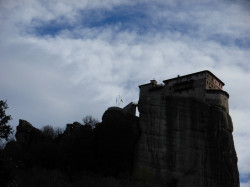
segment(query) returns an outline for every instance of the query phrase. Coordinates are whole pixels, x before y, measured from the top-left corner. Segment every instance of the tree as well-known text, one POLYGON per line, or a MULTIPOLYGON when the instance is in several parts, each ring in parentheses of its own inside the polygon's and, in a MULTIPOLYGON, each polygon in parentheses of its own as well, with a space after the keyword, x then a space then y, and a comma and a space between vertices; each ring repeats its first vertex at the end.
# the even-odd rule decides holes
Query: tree
POLYGON ((95 118, 90 115, 86 115, 88 116, 85 116, 82 120, 84 124, 85 125, 89 125, 93 128, 95 128, 96 124, 100 122, 95 118))
POLYGON ((11 115, 6 115, 5 110, 8 109, 7 101, 0 100, 0 140, 3 139, 5 139, 7 141, 9 136, 12 132, 12 128, 11 127, 8 123, 12 118, 11 119, 11 115))
POLYGON ((45 136, 49 138, 54 139, 62 135, 63 134, 63 130, 60 128, 59 127, 55 128, 51 127, 53 126, 47 125, 45 126, 44 126, 41 130, 45 136))
POLYGON ((45 136, 52 139, 55 138, 56 134, 53 127, 49 125, 47 125, 42 128, 42 132, 43 132, 45 136))

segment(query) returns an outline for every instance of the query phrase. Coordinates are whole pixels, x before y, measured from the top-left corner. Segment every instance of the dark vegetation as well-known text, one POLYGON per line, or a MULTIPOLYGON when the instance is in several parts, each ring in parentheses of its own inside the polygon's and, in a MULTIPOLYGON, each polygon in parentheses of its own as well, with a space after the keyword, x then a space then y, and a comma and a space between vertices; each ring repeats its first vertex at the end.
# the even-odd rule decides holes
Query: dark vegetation
MULTIPOLYGON (((24 120, 19 120, 19 124, 17 127, 15 136, 16 140, 9 141, 4 148, 0 150, 0 186, 151 186, 147 185, 141 181, 131 181, 135 147, 139 134, 137 117, 130 115, 118 110, 107 110, 104 114, 101 124, 94 117, 88 116, 83 119, 83 124, 76 122, 66 125, 66 130, 56 129, 50 126, 45 126, 40 130, 34 127, 28 122, 24 120)), ((11 127, 6 123, 12 118, 9 116, 5 120, 6 114, 1 111, 1 123, 7 131, 3 137, 1 131, 1 138, 6 139, 11 132, 11 127)), ((7 108, 6 101, 3 105, 3 111, 7 108)))
POLYGON ((6 115, 5 111, 7 110, 5 109, 8 109, 7 101, 0 100, 0 140, 3 139, 8 140, 9 135, 12 133, 12 129, 8 123, 10 119, 11 121, 11 117, 10 115, 6 115))

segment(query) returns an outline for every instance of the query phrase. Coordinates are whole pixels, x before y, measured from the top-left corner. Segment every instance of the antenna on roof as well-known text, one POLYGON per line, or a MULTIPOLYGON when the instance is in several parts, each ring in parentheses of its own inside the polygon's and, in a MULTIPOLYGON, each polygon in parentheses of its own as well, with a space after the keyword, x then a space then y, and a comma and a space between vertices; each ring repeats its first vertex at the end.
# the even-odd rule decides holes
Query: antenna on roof
POLYGON ((116 98, 116 106, 119 107, 120 107, 121 103, 123 103, 123 100, 121 96, 119 94, 116 98))

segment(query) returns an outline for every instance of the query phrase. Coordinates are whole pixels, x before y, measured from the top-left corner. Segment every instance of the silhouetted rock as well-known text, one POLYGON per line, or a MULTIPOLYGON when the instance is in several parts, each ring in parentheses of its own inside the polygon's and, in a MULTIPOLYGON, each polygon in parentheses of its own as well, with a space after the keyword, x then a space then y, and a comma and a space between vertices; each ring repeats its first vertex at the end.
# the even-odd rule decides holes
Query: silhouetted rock
POLYGON ((31 143, 35 143, 43 141, 45 138, 44 134, 38 129, 34 127, 28 122, 24 120, 20 119, 19 122, 19 124, 16 129, 16 135, 15 135, 17 142, 23 145, 30 145, 31 143))
POLYGON ((138 118, 130 113, 128 113, 122 109, 117 107, 111 107, 104 113, 102 119, 102 123, 98 125, 95 130, 97 157, 97 161, 99 164, 100 168, 104 174, 108 175, 119 176, 129 176, 132 170, 134 159, 135 146, 138 138, 139 137, 138 118))
POLYGON ((82 130, 87 130, 92 131, 92 127, 89 125, 82 125, 82 124, 78 122, 74 122, 73 124, 67 124, 66 127, 65 132, 64 130, 63 136, 77 136, 77 133, 78 135, 81 131, 82 130))
POLYGON ((204 71, 193 74, 164 81, 165 85, 159 85, 152 83, 140 86, 140 98, 138 106, 140 114, 140 128, 142 132, 137 147, 135 167, 134 174, 136 178, 147 180, 161 181, 169 186, 182 187, 190 186, 195 187, 239 187, 239 176, 237 164, 237 157, 232 136, 233 126, 231 118, 228 112, 228 100, 229 96, 222 88, 223 83, 209 71, 204 71))

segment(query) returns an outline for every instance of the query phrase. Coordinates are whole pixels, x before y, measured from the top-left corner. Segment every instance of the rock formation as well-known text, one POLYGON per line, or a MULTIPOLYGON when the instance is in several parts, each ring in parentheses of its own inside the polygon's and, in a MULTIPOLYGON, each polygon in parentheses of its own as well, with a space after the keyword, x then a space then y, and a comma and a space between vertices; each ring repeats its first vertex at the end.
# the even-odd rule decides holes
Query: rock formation
MULTIPOLYGON (((139 136, 138 117, 132 115, 130 111, 128 105, 127 108, 123 109, 116 107, 112 107, 107 110, 103 115, 102 119, 102 123, 98 125, 94 131, 95 133, 96 147, 98 157, 97 158, 97 162, 104 164, 100 168, 102 172, 108 175, 112 175, 118 177, 120 176, 127 177, 132 173, 132 169, 134 161, 135 146, 139 136)), ((133 108, 135 106, 129 105, 133 108)))
POLYGON ((16 129, 17 129, 16 136, 15 134, 17 142, 23 145, 31 145, 29 144, 40 142, 45 139, 45 137, 43 133, 38 129, 34 127, 28 122, 24 120, 20 119, 19 122, 19 124, 16 129))
POLYGON ((173 79, 164 81, 165 85, 158 85, 155 80, 148 84, 140 86, 140 97, 138 107, 140 113, 139 122, 141 131, 141 135, 138 142, 135 156, 134 177, 142 179, 156 181, 166 184, 169 187, 184 187, 188 186, 197 187, 239 187, 239 175, 237 165, 237 157, 232 136, 233 126, 231 118, 228 112, 228 94, 221 88, 225 84, 209 71, 204 71, 173 79))
POLYGON ((65 132, 56 138, 50 139, 42 132, 34 127, 28 122, 20 119, 17 129, 16 137, 17 141, 8 143, 5 150, 16 167, 29 169, 35 166, 43 167, 49 170, 58 169, 67 174, 71 181, 78 174, 82 172, 98 173, 107 176, 130 177, 132 173, 133 178, 169 187, 239 187, 239 174, 237 164, 237 157, 232 136, 233 126, 228 105, 229 94, 223 90, 224 83, 209 71, 204 71, 163 81, 164 84, 159 84, 154 80, 147 84, 139 86, 140 94, 138 106, 139 118, 135 116, 137 104, 131 103, 122 109, 117 107, 111 107, 103 114, 102 121, 93 130, 90 125, 82 125, 77 122, 67 125, 65 132))

